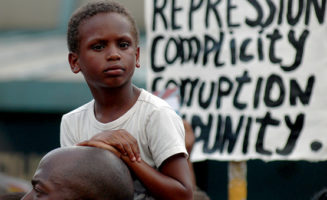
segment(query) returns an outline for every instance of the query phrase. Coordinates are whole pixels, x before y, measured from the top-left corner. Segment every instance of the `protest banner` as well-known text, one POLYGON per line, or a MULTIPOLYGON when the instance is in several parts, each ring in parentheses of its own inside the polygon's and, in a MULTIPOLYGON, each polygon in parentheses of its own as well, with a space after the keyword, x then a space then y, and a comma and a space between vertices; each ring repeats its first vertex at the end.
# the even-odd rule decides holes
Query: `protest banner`
POLYGON ((327 160, 327 97, 325 93, 327 89, 327 51, 326 0, 268 0, 264 1, 250 0, 145 0, 145 9, 148 63, 147 88, 151 91, 161 91, 166 88, 180 87, 181 99, 180 115, 191 123, 197 139, 191 156, 192 161, 200 161, 204 159, 238 161, 251 159, 274 160, 305 160, 314 161, 327 160))

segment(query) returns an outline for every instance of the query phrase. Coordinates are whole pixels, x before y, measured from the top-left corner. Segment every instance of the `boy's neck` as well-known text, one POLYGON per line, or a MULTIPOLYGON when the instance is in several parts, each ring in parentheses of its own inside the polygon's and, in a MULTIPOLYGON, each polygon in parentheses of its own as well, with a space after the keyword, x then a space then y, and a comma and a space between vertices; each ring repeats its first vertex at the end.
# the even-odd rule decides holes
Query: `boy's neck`
POLYGON ((115 89, 106 90, 104 93, 103 91, 99 94, 94 94, 97 92, 92 92, 95 100, 94 109, 94 113, 97 120, 103 123, 107 123, 115 120, 122 116, 124 114, 134 105, 138 98, 140 94, 140 89, 134 86, 131 86, 131 87, 115 89))

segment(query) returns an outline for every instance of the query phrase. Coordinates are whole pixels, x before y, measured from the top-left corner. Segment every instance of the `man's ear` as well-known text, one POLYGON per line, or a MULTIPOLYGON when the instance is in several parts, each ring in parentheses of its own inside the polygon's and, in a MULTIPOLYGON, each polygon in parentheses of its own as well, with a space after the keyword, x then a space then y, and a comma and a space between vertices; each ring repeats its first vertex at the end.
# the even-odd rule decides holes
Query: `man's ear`
POLYGON ((68 54, 68 58, 72 72, 75 73, 79 73, 77 72, 81 71, 79 64, 78 54, 73 52, 71 52, 68 54))
POLYGON ((140 47, 137 47, 136 52, 136 68, 140 68, 140 47))

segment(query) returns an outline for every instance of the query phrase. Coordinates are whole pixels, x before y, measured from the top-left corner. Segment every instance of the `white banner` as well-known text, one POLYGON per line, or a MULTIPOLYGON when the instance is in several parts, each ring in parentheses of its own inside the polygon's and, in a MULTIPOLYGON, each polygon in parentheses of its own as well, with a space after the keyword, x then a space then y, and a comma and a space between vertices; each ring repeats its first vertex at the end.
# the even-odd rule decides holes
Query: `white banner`
POLYGON ((207 159, 220 160, 245 160, 252 159, 275 160, 308 160, 312 161, 327 160, 327 51, 326 0, 269 0, 265 1, 253 0, 145 0, 146 14, 148 66, 147 88, 152 92, 178 86, 181 93, 181 115, 191 123, 196 135, 196 142, 191 157, 194 162, 207 159))

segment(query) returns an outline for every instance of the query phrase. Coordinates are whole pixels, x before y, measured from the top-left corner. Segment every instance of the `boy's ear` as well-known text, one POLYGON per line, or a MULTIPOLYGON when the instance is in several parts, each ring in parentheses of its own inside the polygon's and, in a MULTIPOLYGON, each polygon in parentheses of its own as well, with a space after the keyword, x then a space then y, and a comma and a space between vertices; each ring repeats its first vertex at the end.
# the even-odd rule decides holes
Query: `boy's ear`
POLYGON ((81 70, 79 66, 78 54, 73 52, 71 52, 68 54, 68 58, 70 65, 71 69, 73 73, 77 73, 81 70))
POLYGON ((140 68, 140 47, 137 47, 136 52, 136 68, 140 68))

